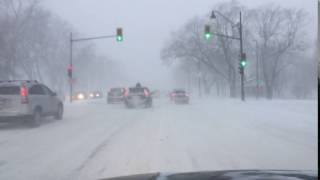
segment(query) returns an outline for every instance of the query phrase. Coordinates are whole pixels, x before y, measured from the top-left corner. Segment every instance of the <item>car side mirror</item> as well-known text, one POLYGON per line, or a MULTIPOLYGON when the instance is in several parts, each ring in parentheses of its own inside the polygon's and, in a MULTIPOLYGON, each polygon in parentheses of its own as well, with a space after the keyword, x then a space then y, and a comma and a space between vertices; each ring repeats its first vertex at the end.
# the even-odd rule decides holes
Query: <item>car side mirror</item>
POLYGON ((54 92, 53 91, 52 96, 56 97, 58 95, 56 94, 58 93, 54 92))

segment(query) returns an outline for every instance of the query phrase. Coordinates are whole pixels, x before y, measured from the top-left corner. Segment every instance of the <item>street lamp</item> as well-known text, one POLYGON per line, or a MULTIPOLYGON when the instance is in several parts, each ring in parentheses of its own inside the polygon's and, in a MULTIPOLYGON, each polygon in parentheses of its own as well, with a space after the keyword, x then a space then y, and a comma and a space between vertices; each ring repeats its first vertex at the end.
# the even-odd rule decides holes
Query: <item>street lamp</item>
POLYGON ((218 11, 214 10, 211 13, 210 19, 217 19, 217 16, 215 15, 219 15, 222 17, 232 25, 232 28, 237 27, 238 27, 239 33, 239 37, 230 36, 225 34, 215 33, 211 33, 217 36, 223 37, 231 39, 239 40, 240 44, 240 57, 239 61, 240 61, 239 65, 241 80, 241 100, 243 101, 245 100, 244 83, 244 69, 247 63, 245 58, 244 60, 245 54, 243 51, 243 41, 242 22, 242 17, 241 12, 240 10, 239 17, 239 23, 235 23, 227 17, 218 11))

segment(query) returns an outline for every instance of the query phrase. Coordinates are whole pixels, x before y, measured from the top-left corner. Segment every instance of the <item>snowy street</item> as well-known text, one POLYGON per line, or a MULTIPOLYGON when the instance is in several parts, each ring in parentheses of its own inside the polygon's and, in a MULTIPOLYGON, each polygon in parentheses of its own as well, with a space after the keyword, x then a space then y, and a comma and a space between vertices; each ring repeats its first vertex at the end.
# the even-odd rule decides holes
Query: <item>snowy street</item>
POLYGON ((6 180, 17 179, 21 180, 52 179, 92 179, 151 172, 176 172, 212 170, 247 169, 306 169, 317 170, 317 102, 310 100, 277 100, 269 101, 265 100, 257 101, 253 99, 243 103, 237 99, 231 100, 216 99, 194 100, 188 105, 172 105, 166 98, 161 99, 154 99, 154 107, 150 109, 126 109, 122 104, 112 105, 107 105, 104 99, 70 104, 66 104, 64 119, 60 121, 49 118, 45 119, 42 125, 37 128, 29 128, 22 124, 0 124, 0 180, 6 180))

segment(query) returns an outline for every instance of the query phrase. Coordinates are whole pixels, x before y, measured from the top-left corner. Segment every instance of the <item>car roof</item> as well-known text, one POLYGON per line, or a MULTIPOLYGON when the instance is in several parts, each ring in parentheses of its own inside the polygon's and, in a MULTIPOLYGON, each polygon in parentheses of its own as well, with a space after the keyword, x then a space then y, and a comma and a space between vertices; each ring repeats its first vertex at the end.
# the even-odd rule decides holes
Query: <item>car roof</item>
POLYGON ((32 84, 39 84, 38 81, 34 80, 0 80, 0 86, 21 86, 21 84, 31 85, 32 84))
POLYGON ((111 88, 111 90, 114 90, 125 89, 124 87, 115 87, 111 88))
POLYGON ((184 89, 175 89, 172 91, 182 91, 186 92, 186 90, 184 89))
POLYGON ((149 89, 146 87, 129 87, 129 89, 149 89))

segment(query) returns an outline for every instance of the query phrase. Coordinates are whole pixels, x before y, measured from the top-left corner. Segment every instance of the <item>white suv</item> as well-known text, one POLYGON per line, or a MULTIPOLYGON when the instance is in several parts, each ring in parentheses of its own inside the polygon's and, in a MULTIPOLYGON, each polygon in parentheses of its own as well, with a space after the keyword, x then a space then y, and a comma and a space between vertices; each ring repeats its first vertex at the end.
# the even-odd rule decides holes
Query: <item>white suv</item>
POLYGON ((0 81, 0 122, 10 122, 16 120, 27 120, 33 126, 39 126, 41 122, 42 116, 54 116, 54 119, 61 120, 63 115, 63 105, 62 101, 58 98, 56 93, 52 92, 48 87, 35 81, 23 81, 18 80, 14 81, 0 81))

